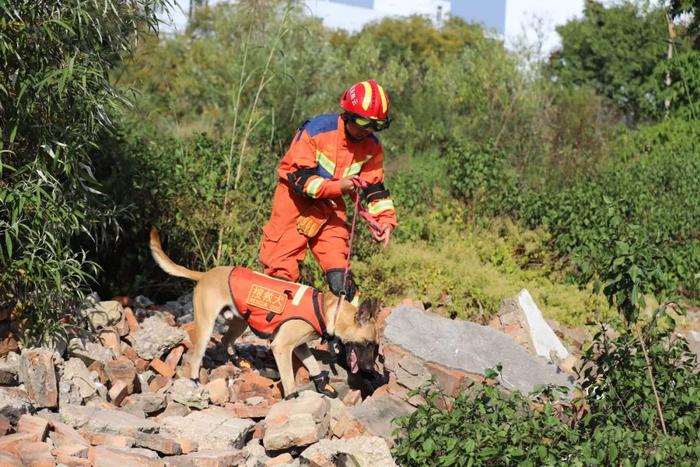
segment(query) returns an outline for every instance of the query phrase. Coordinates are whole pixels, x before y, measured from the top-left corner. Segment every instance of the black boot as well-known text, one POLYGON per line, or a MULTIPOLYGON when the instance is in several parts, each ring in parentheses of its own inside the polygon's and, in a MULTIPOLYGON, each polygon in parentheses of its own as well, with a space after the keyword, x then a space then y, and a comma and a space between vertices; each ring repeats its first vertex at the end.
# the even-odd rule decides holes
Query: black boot
POLYGON ((317 392, 325 395, 330 398, 337 398, 338 395, 336 390, 329 384, 329 377, 327 371, 323 371, 315 376, 310 376, 311 381, 313 381, 317 392))

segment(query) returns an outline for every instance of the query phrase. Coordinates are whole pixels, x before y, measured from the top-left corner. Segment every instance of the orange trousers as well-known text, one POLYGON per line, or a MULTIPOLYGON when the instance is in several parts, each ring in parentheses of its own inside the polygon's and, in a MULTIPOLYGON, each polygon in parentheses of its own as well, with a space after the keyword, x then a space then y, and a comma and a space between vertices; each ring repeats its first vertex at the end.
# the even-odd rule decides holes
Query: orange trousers
POLYGON ((298 232, 296 224, 299 215, 312 203, 321 200, 311 200, 294 193, 285 182, 280 182, 276 188, 270 221, 264 226, 259 258, 264 267, 263 272, 268 275, 298 281, 300 274, 300 264, 305 258, 308 248, 324 272, 330 269, 345 268, 347 261, 349 246, 349 229, 344 218, 344 205, 337 208, 341 215, 332 214, 315 237, 310 238, 298 232))

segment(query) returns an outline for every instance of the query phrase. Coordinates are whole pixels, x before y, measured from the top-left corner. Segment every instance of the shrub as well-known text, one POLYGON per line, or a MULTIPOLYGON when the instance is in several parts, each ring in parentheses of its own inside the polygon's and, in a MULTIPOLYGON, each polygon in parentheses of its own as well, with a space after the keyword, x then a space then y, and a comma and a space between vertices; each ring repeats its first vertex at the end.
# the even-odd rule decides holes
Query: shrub
POLYGON ((155 9, 165 3, 160 0, 139 0, 129 3, 106 0, 86 2, 76 0, 63 2, 19 0, 1 4, 0 33, 0 107, 2 111, 0 128, 0 308, 10 308, 27 329, 26 341, 41 341, 60 331, 60 321, 95 274, 96 265, 88 260, 84 247, 93 248, 114 232, 115 208, 101 192, 94 174, 92 157, 104 134, 111 126, 110 114, 123 103, 123 97, 108 80, 109 71, 129 52, 138 33, 156 27, 155 9))

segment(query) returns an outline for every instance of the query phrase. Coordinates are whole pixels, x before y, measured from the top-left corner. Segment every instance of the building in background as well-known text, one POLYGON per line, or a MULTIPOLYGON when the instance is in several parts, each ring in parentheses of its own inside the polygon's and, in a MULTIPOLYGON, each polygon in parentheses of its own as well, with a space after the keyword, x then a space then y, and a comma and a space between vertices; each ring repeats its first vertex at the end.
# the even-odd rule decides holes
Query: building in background
POLYGON ((484 24, 486 28, 503 35, 505 31, 506 9, 506 0, 491 0, 487 2, 472 0, 303 0, 312 14, 321 18, 326 26, 332 28, 340 28, 355 32, 360 30, 365 24, 386 17, 405 17, 413 15, 419 15, 429 18, 436 26, 440 26, 451 16, 460 17, 470 22, 478 22, 484 24))
MULTIPOLYGON (((355 32, 359 31, 364 24, 386 17, 403 17, 417 14, 427 16, 438 26, 451 16, 456 16, 471 22, 481 23, 488 29, 498 34, 509 48, 520 42, 539 44, 544 55, 559 45, 559 39, 554 27, 582 14, 584 0, 384 0, 295 0, 305 4, 311 14, 322 18, 324 25, 331 28, 340 28, 355 32)), ((162 31, 183 30, 187 23, 188 14, 199 5, 213 5, 220 2, 233 0, 171 0, 174 6, 168 14, 161 15, 164 21, 162 31)))

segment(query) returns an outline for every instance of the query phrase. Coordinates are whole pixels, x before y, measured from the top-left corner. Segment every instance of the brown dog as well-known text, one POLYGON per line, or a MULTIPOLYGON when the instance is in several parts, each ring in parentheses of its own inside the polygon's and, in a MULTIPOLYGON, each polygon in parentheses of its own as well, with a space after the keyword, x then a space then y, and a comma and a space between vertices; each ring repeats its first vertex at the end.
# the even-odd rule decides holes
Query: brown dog
MULTIPOLYGON (((197 282, 193 294, 195 333, 189 359, 191 379, 198 379, 200 366, 218 315, 222 313, 229 320, 229 328, 223 338, 224 344, 231 354, 234 340, 241 335, 249 324, 235 305, 229 282, 234 267, 215 267, 206 272, 192 271, 173 262, 163 251, 157 230, 153 227, 150 238, 150 247, 153 257, 161 268, 170 275, 191 279, 197 282)), ((343 300, 335 318, 335 335, 346 345, 347 365, 352 373, 373 371, 377 350, 377 335, 375 321, 379 306, 375 300, 364 300, 358 308, 343 300)), ((301 319, 290 319, 279 325, 270 344, 281 379, 285 396, 289 397, 297 393, 292 364, 293 351, 313 376, 321 375, 318 363, 311 353, 306 343, 321 336, 311 324, 301 319)), ((327 293, 321 304, 323 318, 327 324, 336 310, 338 297, 327 293)), ((330 387, 331 393, 325 393, 334 397, 335 391, 330 387)), ((327 376, 323 386, 327 388, 327 376)))

